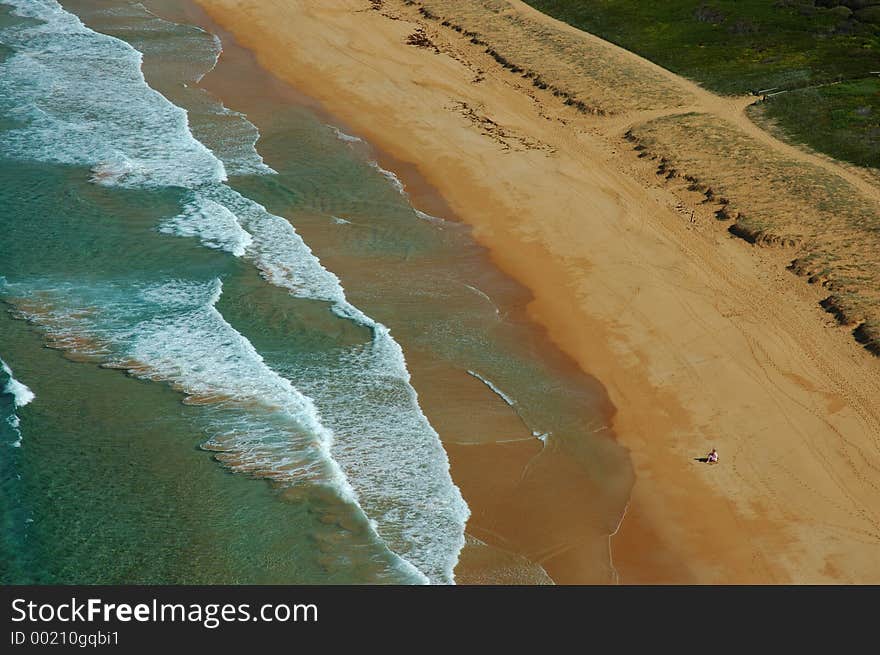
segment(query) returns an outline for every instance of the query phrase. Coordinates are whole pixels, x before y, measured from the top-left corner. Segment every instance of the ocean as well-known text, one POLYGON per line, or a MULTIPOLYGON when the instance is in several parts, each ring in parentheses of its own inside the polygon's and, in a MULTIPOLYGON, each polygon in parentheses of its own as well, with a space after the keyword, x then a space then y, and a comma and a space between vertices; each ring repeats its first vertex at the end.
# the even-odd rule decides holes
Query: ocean
POLYGON ((557 552, 579 547, 591 560, 589 581, 614 581, 607 541, 621 519, 633 479, 628 455, 610 435, 610 407, 600 385, 575 367, 526 316, 529 294, 493 267, 488 255, 438 199, 420 206, 425 191, 411 191, 372 146, 263 72, 225 36, 195 25, 198 13, 167 3, 144 4, 122 0, 0 0, 0 359, 0 511, 0 578, 5 583, 120 583, 447 584, 455 582, 551 583, 557 552))

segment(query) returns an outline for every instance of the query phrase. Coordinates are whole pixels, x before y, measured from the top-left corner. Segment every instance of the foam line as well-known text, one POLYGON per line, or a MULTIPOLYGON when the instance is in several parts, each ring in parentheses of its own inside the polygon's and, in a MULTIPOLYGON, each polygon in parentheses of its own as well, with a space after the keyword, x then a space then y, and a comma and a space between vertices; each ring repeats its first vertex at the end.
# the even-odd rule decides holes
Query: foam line
POLYGON ((351 143, 363 143, 363 139, 359 137, 347 134, 338 128, 331 125, 327 125, 334 133, 336 137, 340 140, 344 142, 351 143))
POLYGON ((509 406, 514 407, 517 403, 497 387, 494 383, 480 375, 480 374, 472 370, 468 370, 467 373, 484 383, 488 387, 497 395, 503 399, 509 406))
MULTIPOLYGON (((14 377, 13 372, 6 362, 0 359, 0 368, 7 377, 7 381, 3 388, 3 393, 11 395, 13 399, 13 405, 15 409, 27 405, 33 401, 36 396, 26 385, 19 381, 14 377)), ((5 420, 10 426, 18 438, 11 445, 15 447, 21 447, 22 443, 22 434, 20 428, 20 419, 17 414, 13 412, 5 420)), ((0 278, 0 283, 4 282, 3 278, 0 278)))
POLYGON ((32 402, 35 398, 35 394, 24 384, 14 378, 11 368, 0 358, 0 367, 8 377, 7 382, 3 389, 4 393, 12 395, 15 407, 22 407, 32 402))
MULTIPOLYGON (((81 285, 68 281, 33 280, 18 289, 26 297, 54 297, 55 307, 34 317, 64 349, 82 349, 81 339, 97 344, 89 354, 106 364, 170 384, 187 394, 187 402, 205 404, 221 416, 210 445, 233 470, 268 472, 297 483, 330 484, 365 515, 381 541, 423 580, 449 584, 464 541, 464 526, 470 513, 449 473, 449 462, 438 435, 421 411, 402 350, 388 329, 348 302, 339 279, 322 264, 290 223, 225 184, 228 170, 238 175, 236 148, 225 162, 192 135, 187 112, 148 86, 141 70, 142 54, 125 41, 93 31, 53 0, 4 0, 19 15, 40 21, 3 28, 0 37, 13 53, 0 65, 0 108, 16 117, 18 125, 6 133, 0 152, 11 159, 88 166, 96 184, 142 189, 173 187, 186 189, 184 206, 157 227, 161 231, 198 238, 204 246, 221 249, 254 264, 266 281, 300 298, 327 303, 334 314, 370 329, 370 341, 340 354, 336 368, 322 372, 323 378, 351 386, 346 392, 320 395, 320 404, 298 389, 306 373, 290 370, 281 375, 266 364, 250 343, 227 323, 214 306, 221 293, 221 284, 182 280, 134 287, 128 282, 81 285)), ((375 165, 405 196, 400 179, 375 165)), ((251 150, 259 132, 252 130, 251 150)))

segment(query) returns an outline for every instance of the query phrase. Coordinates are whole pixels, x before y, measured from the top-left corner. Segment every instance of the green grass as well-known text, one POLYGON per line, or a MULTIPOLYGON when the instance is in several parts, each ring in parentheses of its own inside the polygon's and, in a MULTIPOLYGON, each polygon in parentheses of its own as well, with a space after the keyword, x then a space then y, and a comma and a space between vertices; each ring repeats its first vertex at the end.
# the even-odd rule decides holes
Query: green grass
POLYGON ((869 79, 871 71, 880 71, 880 0, 664 0, 652 3, 639 0, 527 0, 528 4, 552 16, 625 47, 718 93, 737 94, 774 88, 797 90, 842 80, 859 80, 844 84, 776 96, 766 111, 786 133, 822 152, 863 165, 878 166, 876 129, 880 129, 876 79, 869 79), (856 111, 863 106, 873 109, 870 113, 856 111))
POLYGON ((815 88, 802 89, 772 97, 756 110, 764 117, 771 119, 784 130, 791 140, 798 141, 819 149, 837 158, 865 166, 880 168, 880 78, 870 78, 815 88))

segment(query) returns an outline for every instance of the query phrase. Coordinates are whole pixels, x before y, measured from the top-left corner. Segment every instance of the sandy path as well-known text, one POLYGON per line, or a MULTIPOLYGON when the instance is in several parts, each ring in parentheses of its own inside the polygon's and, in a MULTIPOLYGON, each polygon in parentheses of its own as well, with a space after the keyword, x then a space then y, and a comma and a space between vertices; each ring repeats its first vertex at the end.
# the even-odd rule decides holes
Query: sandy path
MULTIPOLYGON (((604 384, 616 408, 615 433, 630 450, 638 477, 627 516, 614 540, 614 562, 623 582, 880 582, 880 365, 816 309, 817 292, 785 272, 771 253, 756 257, 754 249, 718 230, 702 229, 683 220, 674 197, 634 165, 631 153, 596 134, 597 119, 574 117, 572 111, 523 92, 500 67, 493 67, 455 36, 448 38, 400 3, 385 2, 395 21, 357 0, 200 0, 215 20, 256 53, 261 64, 321 102, 351 130, 415 167, 448 201, 457 214, 475 227, 475 236, 491 250, 495 263, 534 292, 530 314, 569 355, 604 384), (423 24, 442 52, 406 45, 406 37, 423 24), (720 448, 722 463, 712 468, 694 461, 712 446, 720 448), (486 79, 472 82, 478 68, 486 79)), ((676 77, 696 100, 692 104, 764 134, 741 114, 745 101, 720 99, 676 77)))
POLYGON ((846 180, 867 197, 880 204, 880 187, 854 168, 820 154, 807 151, 780 140, 751 121, 745 113, 747 108, 759 100, 753 96, 720 96, 634 53, 596 36, 579 30, 565 23, 540 12, 520 0, 506 0, 515 10, 534 21, 577 36, 584 41, 592 43, 597 47, 614 51, 618 57, 659 75, 682 90, 682 96, 690 100, 687 107, 667 110, 628 113, 609 122, 609 126, 624 125, 628 127, 636 123, 669 115, 697 112, 711 114, 731 124, 775 151, 793 160, 815 165, 846 180))

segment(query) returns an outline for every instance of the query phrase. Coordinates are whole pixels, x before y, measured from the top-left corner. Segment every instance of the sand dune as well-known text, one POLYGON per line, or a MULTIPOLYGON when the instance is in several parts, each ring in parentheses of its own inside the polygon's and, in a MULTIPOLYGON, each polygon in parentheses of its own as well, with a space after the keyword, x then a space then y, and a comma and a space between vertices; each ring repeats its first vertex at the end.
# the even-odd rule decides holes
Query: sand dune
POLYGON ((800 151, 759 129, 743 112, 752 99, 720 98, 634 55, 511 1, 199 0, 212 17, 255 52, 261 64, 317 100, 356 133, 415 167, 474 229, 499 266, 533 291, 530 314, 570 356, 605 385, 616 408, 616 437, 630 449, 638 478, 627 515, 613 541, 614 564, 622 582, 758 583, 763 582, 880 582, 880 363, 851 338, 874 318, 871 258, 876 262, 877 187, 869 176, 817 155, 800 151), (799 257, 814 282, 809 286, 785 269, 799 257), (837 296, 841 322, 819 308, 829 294, 837 296), (727 232, 734 220, 755 243, 782 247, 759 248, 727 232), (696 462, 713 445, 722 453, 718 467, 696 462))

